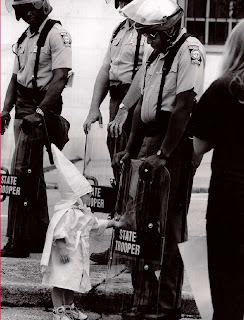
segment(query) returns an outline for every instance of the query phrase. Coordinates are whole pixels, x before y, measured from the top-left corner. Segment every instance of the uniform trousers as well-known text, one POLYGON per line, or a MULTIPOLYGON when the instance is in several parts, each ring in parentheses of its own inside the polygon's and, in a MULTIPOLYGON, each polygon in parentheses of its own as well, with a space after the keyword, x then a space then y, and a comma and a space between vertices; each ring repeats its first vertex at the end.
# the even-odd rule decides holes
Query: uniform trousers
MULTIPOLYGON (((117 138, 111 137, 111 135, 109 131, 108 134, 107 141, 108 149, 110 154, 111 162, 113 159, 114 154, 124 150, 125 148, 130 134, 133 114, 134 110, 133 106, 129 111, 125 124, 123 126, 123 130, 122 135, 121 135, 117 138)), ((127 92, 130 86, 130 84, 121 84, 123 85, 111 86, 110 89, 110 93, 109 116, 109 122, 113 121, 118 111, 120 103, 121 103, 127 92)), ((115 181, 118 186, 119 182, 120 176, 118 172, 114 170, 115 181)))
MULTIPOLYGON (((191 192, 193 177, 193 171, 191 162, 193 147, 191 139, 184 137, 167 162, 166 166, 169 171, 171 180, 170 191, 168 205, 165 248, 163 254, 163 264, 161 272, 160 284, 154 273, 144 279, 144 284, 137 280, 138 274, 143 271, 140 265, 132 270, 132 279, 134 290, 133 304, 140 308, 146 304, 150 306, 150 310, 155 307, 166 313, 181 307, 181 292, 183 280, 183 264, 177 244, 187 239, 187 225, 186 220, 187 212, 189 207, 191 192)), ((162 143, 164 135, 160 134, 152 137, 145 137, 137 158, 147 157, 156 153, 162 143)))
POLYGON ((31 134, 26 135, 21 129, 22 120, 18 119, 15 119, 14 130, 16 144, 11 166, 11 174, 17 175, 21 179, 22 183, 21 196, 17 197, 11 196, 9 200, 7 235, 12 243, 15 250, 24 250, 28 252, 42 252, 47 228, 49 222, 46 189, 43 171, 43 151, 44 141, 43 132, 41 127, 33 129, 31 134))

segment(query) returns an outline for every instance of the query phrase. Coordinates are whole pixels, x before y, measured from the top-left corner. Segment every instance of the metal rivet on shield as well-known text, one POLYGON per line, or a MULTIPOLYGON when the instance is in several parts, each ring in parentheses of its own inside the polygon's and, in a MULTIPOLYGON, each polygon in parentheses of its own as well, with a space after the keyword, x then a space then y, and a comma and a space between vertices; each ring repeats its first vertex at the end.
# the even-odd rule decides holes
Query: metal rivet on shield
POLYGON ((27 206, 27 202, 24 202, 24 206, 27 206))
POLYGON ((27 172, 30 173, 33 171, 30 169, 28 169, 27 172))
POLYGON ((147 266, 146 264, 144 267, 144 271, 145 269, 147 271, 149 268, 148 264, 147 266))
POLYGON ((153 223, 149 223, 148 226, 149 229, 153 228, 153 223))

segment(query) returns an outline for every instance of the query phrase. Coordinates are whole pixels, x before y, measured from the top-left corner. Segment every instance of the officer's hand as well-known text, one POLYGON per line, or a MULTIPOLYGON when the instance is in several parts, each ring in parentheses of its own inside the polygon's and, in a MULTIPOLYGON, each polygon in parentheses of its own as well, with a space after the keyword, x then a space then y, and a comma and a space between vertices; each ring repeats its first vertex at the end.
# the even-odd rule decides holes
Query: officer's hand
POLYGON ((11 119, 10 113, 6 111, 2 111, 1 114, 1 134, 2 136, 8 127, 9 125, 9 123, 11 119))
POLYGON ((29 134, 32 130, 32 128, 37 127, 42 121, 42 117, 41 115, 37 113, 33 113, 33 114, 28 115, 23 118, 22 129, 25 134, 29 134))
POLYGON ((203 157, 203 155, 196 155, 196 154, 193 150, 192 161, 193 173, 194 175, 201 162, 203 157))
POLYGON ((148 157, 147 157, 143 163, 141 165, 139 169, 139 173, 140 177, 144 180, 151 180, 153 176, 153 172, 159 168, 166 165, 166 160, 164 159, 162 159, 156 155, 152 155, 148 157))
POLYGON ((103 123, 102 119, 102 115, 99 109, 95 109, 90 111, 85 122, 84 121, 83 127, 85 134, 89 134, 88 133, 91 127, 91 124, 97 121, 99 121, 99 124, 101 128, 103 123))
POLYGON ((126 110, 119 109, 116 116, 113 121, 108 124, 108 131, 110 131, 111 137, 117 138, 118 136, 122 134, 122 129, 125 122, 128 116, 128 111, 126 110))
POLYGON ((121 171, 122 164, 130 159, 130 155, 128 151, 126 150, 119 152, 114 155, 112 162, 112 166, 114 169, 115 170, 119 172, 121 171))

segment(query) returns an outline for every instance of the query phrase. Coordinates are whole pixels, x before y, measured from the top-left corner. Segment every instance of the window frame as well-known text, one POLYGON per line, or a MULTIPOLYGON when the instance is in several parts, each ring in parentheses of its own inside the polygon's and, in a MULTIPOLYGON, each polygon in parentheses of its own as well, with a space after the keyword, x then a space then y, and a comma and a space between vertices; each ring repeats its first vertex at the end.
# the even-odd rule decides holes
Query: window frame
MULTIPOLYGON (((187 16, 188 10, 188 5, 189 1, 185 0, 184 3, 185 13, 186 13, 184 17, 184 25, 187 26, 187 23, 196 21, 205 23, 204 34, 205 44, 204 42, 205 47, 211 50, 211 51, 215 51, 219 52, 223 51, 224 44, 209 44, 209 39, 210 31, 209 33, 210 27, 210 23, 215 22, 213 23, 220 22, 228 23, 228 35, 229 35, 233 28, 233 24, 235 24, 241 19, 235 18, 232 17, 233 8, 231 12, 231 2, 233 5, 233 1, 230 1, 229 12, 229 17, 227 18, 214 18, 210 17, 210 7, 211 9, 210 2, 213 0, 206 0, 206 10, 205 17, 189 17, 187 16)), ((177 2, 180 4, 180 1, 177 2)))

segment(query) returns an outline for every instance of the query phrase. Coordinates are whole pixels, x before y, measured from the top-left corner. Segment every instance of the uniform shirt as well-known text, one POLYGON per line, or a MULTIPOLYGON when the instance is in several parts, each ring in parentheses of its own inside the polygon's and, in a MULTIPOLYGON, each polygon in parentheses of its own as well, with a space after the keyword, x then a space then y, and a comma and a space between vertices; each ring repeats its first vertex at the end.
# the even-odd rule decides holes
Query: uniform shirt
MULTIPOLYGON (((193 89, 196 94, 196 98, 199 99, 203 91, 204 72, 205 62, 205 49, 198 39, 189 36, 180 48, 175 57, 170 70, 166 77, 162 95, 162 99, 161 110, 172 112, 176 102, 176 95, 182 92, 193 89)), ((162 76, 162 71, 165 59, 165 54, 160 53, 147 69, 146 64, 143 65, 144 71, 142 78, 141 85, 143 97, 141 116, 143 122, 147 123, 155 120, 158 98, 162 76)), ((175 42, 177 42, 186 31, 184 27, 175 42)), ((153 50, 148 50, 145 54, 147 59, 152 51, 153 50)))
MULTIPOLYGON (((132 74, 133 70, 137 39, 138 34, 134 27, 129 24, 128 18, 127 20, 114 39, 111 41, 104 59, 104 65, 109 66, 109 77, 110 81, 119 81, 126 84, 130 84, 132 81, 132 74)), ((140 67, 142 63, 142 59, 144 52, 144 47, 147 46, 147 43, 144 36, 142 36, 140 44, 139 56, 138 63, 138 67, 140 67)))
MULTIPOLYGON (((60 68, 65 68, 72 69, 71 38, 69 34, 61 25, 57 23, 53 27, 48 34, 44 45, 41 49, 37 77, 37 88, 47 89, 53 75, 52 70, 60 68)), ((36 44, 42 29, 49 18, 46 18, 41 25, 37 33, 31 33, 28 27, 27 32, 27 36, 17 50, 17 54, 19 57, 19 61, 16 55, 13 71, 14 74, 17 74, 17 82, 23 86, 28 88, 32 88, 32 77, 34 73, 34 67, 36 58, 37 46, 36 44), (18 65, 20 60, 20 66, 18 65)))

